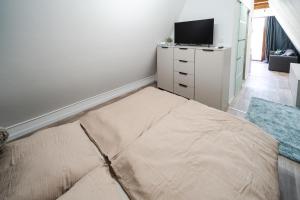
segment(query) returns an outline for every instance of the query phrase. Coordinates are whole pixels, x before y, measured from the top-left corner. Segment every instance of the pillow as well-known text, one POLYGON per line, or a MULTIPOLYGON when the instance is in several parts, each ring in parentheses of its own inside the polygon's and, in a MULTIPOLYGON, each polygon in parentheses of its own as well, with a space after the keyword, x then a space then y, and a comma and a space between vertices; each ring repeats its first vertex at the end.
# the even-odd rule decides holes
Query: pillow
POLYGON ((126 199, 126 194, 121 192, 119 188, 118 184, 111 176, 108 168, 106 167, 99 166, 77 182, 71 189, 59 198, 56 200, 82 200, 86 199, 91 200, 97 200, 101 199, 108 200, 121 200, 126 199), (125 199, 124 197, 125 194, 125 199))
POLYGON ((3 147, 6 142, 8 138, 8 134, 9 135, 7 131, 5 131, 7 130, 1 127, 0 128, 0 149, 3 147))
POLYGON ((142 135, 144 131, 148 129, 155 123, 166 115, 174 108, 182 104, 188 100, 186 99, 152 87, 148 87, 134 94, 119 101, 89 113, 79 120, 89 135, 94 141, 105 155, 110 159, 111 159, 119 153, 135 140, 142 135))
POLYGON ((281 55, 283 56, 295 56, 296 55, 294 50, 290 49, 288 49, 289 50, 286 50, 284 54, 281 55))
POLYGON ((282 50, 276 50, 274 53, 274 55, 281 55, 286 51, 282 50))
POLYGON ((76 122, 64 125, 39 131, 31 136, 5 145, 0 155, 0 199, 19 200, 53 200, 57 198, 70 188, 78 180, 96 167, 104 163, 100 153, 94 144, 89 139, 80 126, 79 122, 76 122))

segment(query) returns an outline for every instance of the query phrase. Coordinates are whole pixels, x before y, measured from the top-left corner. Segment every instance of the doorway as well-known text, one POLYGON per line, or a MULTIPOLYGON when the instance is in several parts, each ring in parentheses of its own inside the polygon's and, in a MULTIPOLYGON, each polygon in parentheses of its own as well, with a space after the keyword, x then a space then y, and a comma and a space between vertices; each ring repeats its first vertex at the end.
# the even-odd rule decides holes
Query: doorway
POLYGON ((255 18, 252 18, 252 37, 251 48, 252 60, 255 61, 263 61, 265 58, 265 46, 264 41, 266 36, 265 34, 266 18, 264 17, 259 17, 255 18))
MULTIPOLYGON (((265 12, 260 12, 259 16, 254 16, 250 19, 252 23, 251 28, 251 36, 246 35, 251 38, 250 48, 251 50, 251 60, 250 69, 249 75, 245 81, 241 79, 238 72, 236 75, 236 95, 232 102, 228 111, 229 112, 236 115, 244 118, 247 111, 252 97, 255 97, 287 105, 292 105, 292 96, 288 81, 289 77, 287 73, 272 71, 269 70, 269 64, 267 61, 267 54, 266 52, 267 46, 266 42, 268 37, 267 36, 268 20, 267 20, 270 15, 266 15, 262 16, 260 13, 265 14, 265 12), (243 84, 238 83, 242 80, 243 84)), ((242 55, 241 53, 242 48, 240 48, 242 39, 241 41, 239 37, 239 42, 238 55, 242 55)), ((237 62, 237 69, 239 69, 239 63, 237 62)), ((236 61, 239 61, 240 57, 238 56, 236 61)))
POLYGON ((242 87, 245 76, 246 56, 248 33, 248 26, 249 16, 250 10, 243 4, 245 3, 240 2, 240 11, 239 24, 238 39, 237 50, 236 59, 235 80, 235 94, 239 93, 242 87))

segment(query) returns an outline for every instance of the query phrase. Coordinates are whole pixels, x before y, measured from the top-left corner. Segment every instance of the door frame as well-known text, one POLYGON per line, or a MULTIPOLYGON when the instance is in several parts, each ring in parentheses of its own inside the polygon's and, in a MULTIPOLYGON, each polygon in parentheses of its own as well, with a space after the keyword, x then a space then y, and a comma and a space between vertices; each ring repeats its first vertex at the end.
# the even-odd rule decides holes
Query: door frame
POLYGON ((238 60, 239 49, 240 35, 240 28, 241 20, 242 12, 241 14, 242 8, 243 5, 247 10, 246 30, 245 43, 243 55, 244 60, 243 61, 243 66, 242 79, 242 83, 246 78, 246 71, 247 57, 247 53, 249 37, 249 24, 251 19, 250 14, 250 9, 240 0, 238 0, 239 6, 238 28, 237 45, 236 47, 237 49, 235 57, 235 62, 236 60, 235 67, 235 74, 234 78, 235 82, 234 87, 234 96, 235 96, 240 92, 243 82, 239 87, 238 84, 237 76, 238 68, 238 60))

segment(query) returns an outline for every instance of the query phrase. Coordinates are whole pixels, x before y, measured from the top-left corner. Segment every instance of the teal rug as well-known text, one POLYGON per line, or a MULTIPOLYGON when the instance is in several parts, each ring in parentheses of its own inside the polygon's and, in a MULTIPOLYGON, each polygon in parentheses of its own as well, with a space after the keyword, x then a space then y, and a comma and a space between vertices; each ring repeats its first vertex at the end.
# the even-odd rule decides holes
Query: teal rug
POLYGON ((284 156, 290 159, 295 161, 300 162, 300 109, 275 103, 265 100, 258 98, 252 98, 250 104, 246 117, 246 119, 260 127, 279 141, 279 153, 284 156))

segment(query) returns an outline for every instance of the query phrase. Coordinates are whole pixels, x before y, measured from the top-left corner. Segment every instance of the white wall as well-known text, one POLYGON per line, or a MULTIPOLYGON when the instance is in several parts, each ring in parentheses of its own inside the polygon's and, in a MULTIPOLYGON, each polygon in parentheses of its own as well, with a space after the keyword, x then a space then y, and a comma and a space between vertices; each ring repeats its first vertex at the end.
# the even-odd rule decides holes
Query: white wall
POLYGON ((253 10, 254 6, 254 0, 241 0, 242 4, 243 2, 245 6, 246 6, 251 10, 253 10))
POLYGON ((235 59, 237 44, 237 31, 238 27, 237 18, 239 15, 239 3, 234 0, 208 0, 210 1, 204 0, 187 0, 184 8, 181 13, 178 21, 199 20, 199 19, 214 18, 215 20, 215 27, 214 44, 217 45, 221 44, 228 47, 232 48, 231 68, 230 83, 230 92, 229 90, 230 99, 232 99, 234 95, 235 73, 235 59))
POLYGON ((156 70, 156 44, 165 38, 171 33, 174 22, 177 18, 184 4, 185 0, 105 0, 28 0, 24 1, 14 0, 2 0, 0 4, 0 113, 0 126, 9 126, 79 101, 113 89, 125 84, 153 75, 156 70))
POLYGON ((209 0, 211 1, 203 0, 187 0, 185 5, 177 21, 182 21, 197 20, 211 18, 215 18, 215 31, 214 42, 216 45, 221 42, 226 46, 232 46, 233 33, 234 25, 234 14, 233 12, 236 1, 230 0, 209 0))
POLYGON ((254 10, 252 13, 252 18, 258 18, 263 17, 274 16, 274 14, 270 8, 266 9, 262 9, 254 10))

